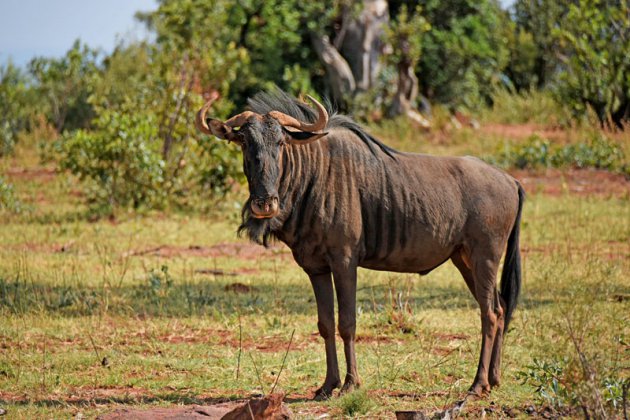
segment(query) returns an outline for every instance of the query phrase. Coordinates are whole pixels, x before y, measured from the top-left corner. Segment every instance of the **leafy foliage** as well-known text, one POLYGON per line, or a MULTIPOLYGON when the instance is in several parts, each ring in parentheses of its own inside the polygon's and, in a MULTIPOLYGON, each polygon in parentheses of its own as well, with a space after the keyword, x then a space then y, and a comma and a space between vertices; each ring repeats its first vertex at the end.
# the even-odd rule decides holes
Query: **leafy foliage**
MULTIPOLYGON (((53 156, 63 168, 82 178, 95 214, 110 214, 119 208, 145 209, 200 205, 207 208, 241 179, 238 152, 220 142, 200 136, 191 125, 193 115, 205 99, 218 96, 211 113, 221 119, 246 106, 247 96, 276 85, 293 94, 331 91, 325 68, 313 46, 314 36, 326 35, 342 51, 344 24, 361 15, 365 3, 341 1, 316 2, 247 0, 235 3, 225 0, 161 0, 153 11, 136 15, 156 34, 152 41, 120 43, 112 53, 104 56, 78 39, 62 58, 34 58, 25 72, 9 64, 0 67, 0 156, 10 153, 20 138, 34 138, 50 147, 56 138, 53 156)), ((563 2, 517 0, 510 14, 494 0, 423 0, 390 2, 382 48, 373 51, 381 59, 371 87, 352 95, 352 104, 345 107, 360 119, 373 120, 382 118, 384 110, 417 108, 418 91, 448 114, 462 107, 476 112, 492 104, 494 111, 482 111, 487 116, 500 114, 503 123, 531 122, 568 125, 567 107, 577 119, 592 107, 602 122, 610 118, 620 127, 630 111, 630 45, 628 4, 606 0, 563 2), (556 103, 550 101, 549 91, 555 92, 556 103)), ((598 140, 562 149, 547 144, 530 144, 505 153, 500 159, 517 164, 567 165, 625 170, 622 155, 598 140)), ((440 129, 438 112, 433 124, 440 129)))
POLYGON ((492 106, 482 110, 479 115, 483 121, 496 123, 511 124, 516 124, 533 123, 547 126, 558 127, 565 127, 570 126, 572 122, 570 109, 557 101, 550 92, 542 90, 522 90, 518 92, 505 88, 499 87, 494 90, 492 106))
POLYGON ((98 76, 97 51, 90 48, 77 40, 65 56, 58 59, 40 57, 33 59, 29 65, 29 70, 35 82, 35 92, 44 113, 60 134, 65 129, 69 130, 87 127, 93 115, 93 110, 88 100, 95 82, 98 76))
POLYGON ((609 140, 601 134, 596 134, 586 142, 561 146, 553 143, 536 135, 531 136, 527 141, 522 144, 514 146, 507 146, 499 155, 495 162, 504 166, 522 168, 559 167, 592 168, 603 169, 630 174, 630 167, 622 148, 617 144, 609 140))
POLYGON ((430 100, 454 106, 464 106, 474 110, 490 100, 494 83, 507 61, 507 49, 504 41, 500 35, 502 20, 498 4, 490 0, 477 1, 469 0, 450 0, 446 2, 435 0, 427 0, 420 3, 431 28, 423 37, 423 53, 419 63, 418 72, 422 91, 430 100))
POLYGON ((566 18, 561 26, 552 31, 558 40, 563 53, 562 60, 567 70, 559 75, 558 97, 567 102, 578 116, 584 115, 589 105, 594 109, 601 122, 605 122, 609 117, 617 126, 622 126, 622 120, 630 118, 630 6, 628 2, 607 0, 581 0, 575 4, 571 4, 566 18))
MULTIPOLYGON (((558 410, 568 407, 581 407, 584 412, 596 412, 604 408, 589 406, 588 401, 592 396, 587 394, 594 391, 589 389, 584 385, 592 378, 583 378, 585 374, 580 366, 575 365, 569 358, 565 358, 548 361, 534 358, 533 363, 527 366, 525 370, 517 372, 516 376, 525 384, 531 385, 534 389, 534 393, 541 402, 548 404, 558 410)), ((602 402, 613 410, 619 410, 623 403, 623 389, 628 387, 628 381, 617 377, 603 377, 597 385, 602 395, 602 402)))
MULTIPOLYGON (((520 79, 526 78, 523 88, 531 88, 533 83, 537 88, 542 88, 553 82, 559 69, 558 40, 554 33, 554 29, 564 21, 570 1, 540 0, 535 1, 527 0, 517 0, 513 7, 516 36, 520 38, 520 42, 516 42, 511 50, 519 55, 526 55, 527 74, 519 74, 520 79), (516 49, 523 46, 523 50, 516 49)), ((515 73, 519 71, 517 63, 512 68, 515 73)), ((519 82, 517 78, 515 85, 519 82)))
POLYGON ((145 205, 153 207, 163 205, 165 200, 164 193, 161 187, 164 182, 164 163, 154 140, 157 135, 157 127, 154 116, 127 112, 105 111, 94 122, 94 130, 79 130, 61 140, 59 147, 61 169, 66 169, 83 179, 91 182, 90 197, 92 202, 105 207, 100 210, 111 211, 114 207, 131 205, 135 208, 145 205))
POLYGON ((32 95, 29 89, 26 75, 19 69, 10 62, 6 65, 0 65, 0 157, 11 153, 17 141, 18 133, 26 129, 28 124, 28 108, 32 95))
POLYGON ((19 213, 23 210, 23 204, 16 198, 13 186, 5 181, 4 178, 0 177, 0 211, 6 210, 10 212, 19 213))

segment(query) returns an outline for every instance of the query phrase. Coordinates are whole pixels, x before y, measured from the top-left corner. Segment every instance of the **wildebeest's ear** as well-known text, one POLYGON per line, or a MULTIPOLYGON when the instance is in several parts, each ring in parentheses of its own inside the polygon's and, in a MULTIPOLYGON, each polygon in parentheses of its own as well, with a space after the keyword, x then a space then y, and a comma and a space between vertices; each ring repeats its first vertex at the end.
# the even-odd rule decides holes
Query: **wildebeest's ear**
POLYGON ((210 118, 206 120, 213 135, 216 137, 240 144, 242 141, 239 136, 237 131, 235 131, 229 126, 219 120, 210 118))
POLYGON ((328 134, 327 132, 321 133, 316 133, 305 131, 290 131, 282 127, 285 134, 285 139, 288 143, 298 145, 304 145, 309 144, 318 140, 328 134))

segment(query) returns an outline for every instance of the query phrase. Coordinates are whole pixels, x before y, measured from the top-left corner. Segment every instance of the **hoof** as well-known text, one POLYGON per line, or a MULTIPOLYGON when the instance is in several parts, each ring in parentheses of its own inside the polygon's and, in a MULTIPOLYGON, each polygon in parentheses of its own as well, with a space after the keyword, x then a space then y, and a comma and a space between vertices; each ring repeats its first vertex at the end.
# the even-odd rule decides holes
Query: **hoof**
POLYGON ((488 378, 488 382, 490 382, 490 387, 493 388, 498 388, 501 384, 501 374, 499 373, 494 373, 490 372, 490 378, 488 378))
POLYGON ((340 391, 340 395, 344 395, 345 394, 350 393, 359 388, 360 388, 360 384, 352 382, 345 382, 343 386, 340 391))
POLYGON ((468 397, 472 397, 474 399, 487 397, 490 393, 490 388, 491 390, 490 384, 486 383, 484 384, 480 383, 476 383, 471 386, 471 387, 468 392, 468 397))
POLYGON ((340 382, 336 382, 335 384, 331 385, 327 385, 325 384, 321 387, 315 391, 315 395, 313 399, 315 401, 324 401, 330 399, 333 395, 334 388, 335 389, 340 387, 340 382))
POLYGON ((491 376, 489 379, 489 383, 491 388, 495 388, 500 386, 500 382, 501 382, 499 377, 495 377, 491 376))

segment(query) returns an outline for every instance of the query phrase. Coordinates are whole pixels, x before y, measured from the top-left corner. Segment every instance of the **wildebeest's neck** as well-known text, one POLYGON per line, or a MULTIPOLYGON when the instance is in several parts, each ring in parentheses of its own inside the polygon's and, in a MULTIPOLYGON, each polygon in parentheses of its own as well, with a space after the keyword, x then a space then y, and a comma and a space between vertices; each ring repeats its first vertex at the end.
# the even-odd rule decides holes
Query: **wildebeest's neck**
POLYGON ((333 130, 326 138, 309 145, 286 147, 282 157, 282 174, 279 190, 279 194, 282 210, 272 231, 275 236, 291 247, 304 241, 318 241, 322 239, 315 236, 327 235, 326 229, 332 220, 348 217, 349 204, 354 196, 358 194, 360 184, 371 173, 378 173, 383 159, 391 162, 392 158, 379 149, 372 149, 348 129, 333 130))
POLYGON ((292 145, 284 148, 281 155, 281 172, 278 190, 280 210, 279 215, 271 219, 258 219, 251 217, 248 201, 243 209, 243 223, 239 229, 240 232, 246 232, 251 240, 266 245, 269 239, 276 237, 291 247, 303 240, 318 241, 314 236, 324 235, 328 224, 332 221, 347 217, 352 203, 356 203, 361 185, 378 183, 383 180, 385 161, 390 163, 397 158, 392 156, 393 150, 380 147, 370 139, 363 139, 355 133, 345 128, 332 129, 330 134, 319 141, 303 146, 292 145))

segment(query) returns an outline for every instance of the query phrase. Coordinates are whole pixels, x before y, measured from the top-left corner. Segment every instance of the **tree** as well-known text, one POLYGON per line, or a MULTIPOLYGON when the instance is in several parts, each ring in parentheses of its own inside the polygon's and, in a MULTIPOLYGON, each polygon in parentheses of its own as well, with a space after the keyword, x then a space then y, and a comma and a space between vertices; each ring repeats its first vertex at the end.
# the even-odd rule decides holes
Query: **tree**
POLYGON ((493 85, 505 66, 508 55, 506 41, 501 35, 501 27, 502 23, 500 6, 496 0, 424 0, 418 2, 422 7, 423 13, 431 28, 423 37, 422 48, 423 52, 416 70, 419 78, 422 93, 432 101, 447 104, 451 107, 465 106, 473 109, 491 101, 493 85))
POLYGON ((507 40, 509 57, 504 71, 509 80, 509 88, 514 89, 514 91, 519 92, 537 88, 540 80, 539 74, 537 73, 540 65, 540 55, 539 50, 534 40, 534 36, 526 29, 518 25, 506 14, 504 17, 505 22, 504 29, 504 36, 507 40))
POLYGON ((43 110, 48 119, 59 133, 66 129, 70 130, 87 127, 94 116, 93 109, 89 102, 95 80, 99 73, 99 67, 97 63, 98 52, 77 40, 65 56, 58 59, 37 57, 29 63, 29 71, 34 80, 36 92, 43 110))
POLYGON ((527 38, 531 37, 536 50, 532 69, 528 69, 528 78, 535 82, 538 88, 542 88, 555 79, 555 75, 559 71, 558 46, 558 40, 553 32, 563 24, 569 6, 573 0, 517 0, 513 6, 515 27, 516 32, 521 45, 525 44, 530 53, 532 48, 527 38))
POLYGON ((17 141, 17 137, 19 132, 27 128, 31 114, 31 93, 27 76, 10 62, 5 65, 0 65, 0 156, 6 155, 12 152, 14 146, 17 141))
POLYGON ((588 105, 594 110, 602 123, 607 122, 608 118, 619 127, 623 127, 623 121, 630 119, 630 6, 626 1, 606 0, 581 0, 576 4, 570 5, 568 13, 561 27, 555 29, 553 34, 560 47, 562 64, 566 70, 559 75, 558 98, 571 106, 577 116, 583 115, 588 105))

